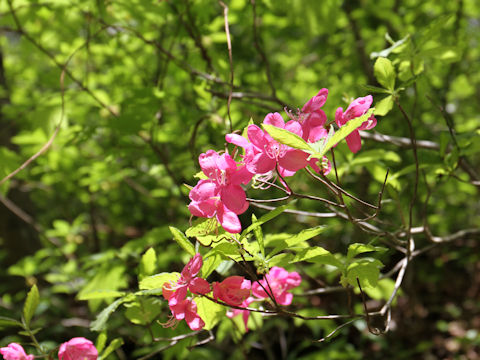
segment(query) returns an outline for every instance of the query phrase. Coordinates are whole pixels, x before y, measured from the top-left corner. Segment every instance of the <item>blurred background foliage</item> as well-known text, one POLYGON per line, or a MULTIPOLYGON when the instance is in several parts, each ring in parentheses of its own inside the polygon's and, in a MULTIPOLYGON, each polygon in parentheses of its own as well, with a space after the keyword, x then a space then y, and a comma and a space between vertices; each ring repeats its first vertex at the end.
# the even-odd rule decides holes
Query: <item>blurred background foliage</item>
MULTIPOLYGON (((409 127, 394 99, 411 117, 417 139, 426 141, 418 150, 420 173, 418 194, 413 211, 413 227, 424 228, 427 223, 433 235, 443 237, 469 230, 435 247, 424 230, 415 235, 417 249, 426 249, 409 265, 400 296, 392 309, 391 331, 381 336, 371 335, 361 319, 326 343, 311 342, 331 332, 340 322, 253 317, 252 331, 242 335, 237 320, 224 319, 214 330, 215 341, 189 349, 209 334, 191 337, 155 356, 168 358, 373 359, 478 359, 480 355, 480 252, 478 227, 480 223, 479 179, 480 157, 480 6, 476 0, 437 1, 391 0, 384 1, 226 0, 232 45, 234 83, 229 120, 227 109, 231 75, 222 5, 212 0, 9 0, 0 2, 0 177, 5 177, 38 151, 60 127, 50 149, 0 188, 0 315, 18 318, 28 289, 37 283, 41 297, 34 321, 40 342, 50 348, 77 335, 96 340, 97 334, 89 330, 90 321, 115 298, 79 300, 93 290, 136 291, 142 256, 151 246, 156 252, 150 273, 180 270, 189 257, 172 239, 168 224, 183 230, 189 227, 188 190, 183 184, 195 185, 199 154, 211 148, 225 149, 224 135, 233 129, 242 130, 251 118, 258 124, 268 112, 298 108, 325 86, 330 91, 324 110, 330 122, 338 105, 345 109, 352 98, 368 95, 378 83, 372 67, 377 56, 390 58, 397 74, 395 96, 385 100, 373 132, 404 139, 395 141, 372 135, 364 139, 362 150, 353 156, 344 144, 337 147, 336 160, 343 188, 374 204, 388 168, 390 172, 379 218, 372 223, 394 232, 405 231, 415 182, 415 161, 409 145, 409 127)), ((125 344, 108 358, 131 359, 152 353, 169 343, 152 341, 146 323, 155 335, 168 338, 190 331, 182 324, 174 330, 162 328, 156 320, 166 322, 169 312, 164 301, 154 296, 118 307, 101 337, 122 338, 125 344)), ((310 226, 327 225, 313 243, 344 256, 349 243, 378 241, 341 218, 318 218, 284 214, 264 225, 264 234, 295 233, 310 226)), ((336 292, 295 297, 293 306, 306 314, 348 313, 350 297, 355 297, 355 312, 363 312, 359 294, 336 292)), ((306 263, 295 268, 304 278, 301 291, 339 283, 339 274, 327 266, 306 263)), ((300 172, 289 184, 305 193, 328 197, 327 190, 300 172)), ((379 308, 389 296, 394 281, 369 289, 368 307, 379 308)), ((380 256, 386 274, 402 257, 392 249, 380 256)), ((329 211, 322 204, 300 199, 294 208, 317 212, 329 211)), ((5 326, 0 345, 23 339, 5 326)), ((259 217, 266 211, 252 208, 240 218, 247 226, 253 212, 259 217)), ((261 198, 279 195, 255 190, 248 196, 261 198)), ((376 105, 388 94, 374 93, 376 105)))

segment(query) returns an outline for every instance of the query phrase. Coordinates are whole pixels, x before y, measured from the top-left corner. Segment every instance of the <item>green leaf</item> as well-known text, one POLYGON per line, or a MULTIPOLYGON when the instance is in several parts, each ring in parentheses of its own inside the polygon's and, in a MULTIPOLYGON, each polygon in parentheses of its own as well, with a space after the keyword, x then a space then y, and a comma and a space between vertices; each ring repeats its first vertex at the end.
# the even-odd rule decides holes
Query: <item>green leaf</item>
POLYGON ((23 315, 25 322, 26 326, 29 327, 31 319, 32 318, 39 303, 39 294, 37 286, 34 284, 29 292, 25 301, 23 311, 23 315))
POLYGON ((23 330, 18 332, 18 334, 24 336, 29 337, 36 334, 43 329, 41 328, 37 328, 29 331, 23 331, 23 330))
POLYGON ((125 311, 125 315, 133 324, 142 325, 146 325, 152 323, 157 316, 161 313, 162 309, 159 302, 160 302, 159 298, 152 298, 154 297, 146 298, 141 297, 136 299, 136 301, 123 305, 128 309, 125 311))
POLYGON ((369 85, 361 85, 361 87, 370 93, 379 93, 388 94, 392 93, 390 91, 383 88, 378 87, 369 85))
POLYGON ((266 261, 269 267, 277 266, 284 267, 291 263, 295 256, 293 254, 289 253, 282 253, 272 257, 266 261))
POLYGON ((101 353, 105 347, 107 339, 107 335, 105 331, 103 331, 98 335, 95 346, 99 354, 100 353, 101 353))
POLYGON ((178 229, 172 226, 168 226, 173 236, 175 241, 189 254, 193 257, 196 253, 193 245, 183 233, 178 229))
POLYGON ((177 281, 181 274, 177 272, 164 272, 158 274, 147 277, 141 280, 139 285, 139 289, 144 290, 161 289, 165 282, 173 281, 177 281))
POLYGON ((223 260, 221 256, 215 253, 212 253, 211 255, 204 257, 203 262, 202 271, 201 269, 202 274, 202 278, 206 279, 220 264, 223 260))
MULTIPOLYGON (((322 150, 318 152, 312 153, 311 157, 320 159, 332 148, 338 143, 347 137, 351 133, 354 131, 370 118, 374 111, 374 108, 370 108, 365 114, 361 116, 348 121, 345 125, 341 126, 339 130, 335 132, 335 133, 326 143, 322 145, 322 150)), ((324 141, 320 140, 319 142, 315 143, 315 145, 324 141)))
POLYGON ((98 360, 102 360, 107 358, 111 353, 120 347, 124 344, 124 342, 122 338, 115 338, 108 346, 105 350, 101 355, 98 360))
MULTIPOLYGON (((259 227, 254 228, 253 232, 254 232, 255 237, 257 240, 262 256, 265 257, 265 248, 263 234, 261 227, 262 226, 257 226, 259 227)), ((255 223, 257 220, 255 214, 252 214, 252 223, 255 223)))
POLYGON ((307 151, 311 151, 311 147, 307 142, 297 135, 287 130, 279 128, 273 125, 266 124, 262 124, 262 127, 267 131, 270 136, 278 142, 286 145, 296 149, 307 151))
POLYGON ((77 299, 83 301, 97 299, 102 299, 120 297, 125 295, 127 293, 123 292, 114 290, 98 290, 93 292, 83 293, 78 295, 77 299))
POLYGON ((380 51, 381 52, 373 52, 369 55, 371 59, 379 57, 386 58, 389 54, 393 52, 397 53, 398 52, 405 47, 401 46, 405 44, 409 40, 410 36, 408 33, 405 37, 393 43, 390 47, 380 51))
POLYGON ((331 265, 340 268, 344 265, 331 253, 327 250, 321 247, 317 246, 316 247, 305 249, 303 249, 297 253, 295 257, 290 263, 294 263, 302 261, 306 261, 315 263, 320 264, 331 265))
POLYGON ((384 57, 379 57, 376 61, 374 65, 374 73, 376 78, 378 82, 388 90, 393 91, 395 87, 395 76, 396 78, 395 70, 390 60, 384 57))
POLYGON ((97 316, 96 320, 90 324, 90 331, 101 331, 106 328, 106 324, 110 316, 121 304, 126 302, 131 301, 135 298, 134 295, 129 295, 118 299, 102 310, 97 316))
MULTIPOLYGON (((389 278, 385 278, 378 281, 376 287, 369 287, 365 288, 365 293, 371 298, 377 300, 383 300, 387 301, 391 295, 394 289, 395 285, 395 281, 389 278)), ((395 302, 397 297, 396 297, 394 301, 395 302)))
POLYGON ((157 259, 155 250, 153 248, 149 248, 142 257, 141 259, 139 271, 140 278, 144 278, 144 277, 155 273, 156 267, 156 263, 157 259))
POLYGON ((18 327, 23 327, 22 323, 14 319, 2 316, 0 316, 0 328, 5 327, 17 326, 18 327))
POLYGON ((383 247, 370 245, 370 244, 369 244, 356 243, 352 244, 348 247, 347 258, 348 259, 350 260, 362 253, 371 252, 384 252, 388 250, 387 248, 383 247))
MULTIPOLYGON (((362 288, 375 287, 377 284, 380 272, 380 268, 384 266, 379 260, 370 258, 364 258, 350 264, 347 268, 346 272, 346 279, 349 284, 353 286, 358 286, 357 281, 357 277, 359 280, 362 288)), ((342 281, 344 284, 345 279, 343 276, 342 281)))
POLYGON ((210 246, 214 247, 216 243, 223 239, 227 237, 226 233, 219 223, 216 218, 205 218, 207 219, 200 218, 195 221, 193 226, 187 229, 185 233, 187 237, 194 237, 204 246, 210 246))
POLYGON ((293 202, 290 203, 285 205, 283 205, 278 207, 264 215, 260 217, 257 221, 253 223, 247 228, 242 232, 240 239, 243 239, 245 236, 256 228, 273 219, 278 216, 285 210, 290 206, 291 206, 293 202))
POLYGON ((286 239, 277 240, 269 244, 276 247, 269 253, 269 257, 270 257, 287 248, 290 248, 298 245, 316 236, 325 230, 325 226, 322 225, 311 228, 302 230, 301 232, 286 239))
POLYGON ((197 305, 197 310, 198 314, 205 323, 204 330, 210 330, 221 320, 225 317, 226 307, 218 304, 204 297, 196 297, 194 300, 197 305))
POLYGON ((394 103, 392 95, 389 95, 381 100, 375 104, 375 109, 374 114, 380 116, 385 116, 392 108, 394 103))

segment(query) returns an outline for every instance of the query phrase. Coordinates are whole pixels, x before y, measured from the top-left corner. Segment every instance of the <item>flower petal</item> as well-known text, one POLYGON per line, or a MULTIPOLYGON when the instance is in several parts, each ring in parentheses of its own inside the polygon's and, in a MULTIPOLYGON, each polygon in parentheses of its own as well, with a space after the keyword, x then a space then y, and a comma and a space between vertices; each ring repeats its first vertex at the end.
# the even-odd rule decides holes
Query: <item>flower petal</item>
POLYGON ((221 191, 221 199, 224 205, 230 210, 237 214, 241 214, 245 210, 246 196, 245 192, 241 186, 237 185, 228 185, 230 186, 223 187, 221 191))
POLYGON ((263 123, 266 124, 272 125, 280 128, 284 128, 285 127, 285 123, 283 117, 277 112, 273 113, 268 113, 264 119, 263 123))
POLYGON ((268 143, 268 141, 266 138, 264 131, 257 126, 252 124, 248 126, 247 131, 248 137, 251 143, 255 146, 261 151, 263 151, 265 147, 268 143))
POLYGON ((291 171, 297 171, 307 166, 307 162, 308 154, 300 150, 289 150, 283 157, 279 159, 279 165, 284 168, 291 171))
POLYGON ((227 134, 225 137, 227 142, 239 146, 243 148, 247 148, 249 145, 250 144, 248 140, 242 136, 241 136, 237 134, 227 134))
POLYGON ((211 180, 200 180, 195 187, 191 190, 189 194, 189 198, 194 201, 201 201, 206 200, 217 195, 218 193, 218 185, 211 180))
POLYGON ((260 152, 253 157, 250 163, 247 164, 247 168, 251 173, 258 174, 264 174, 269 172, 275 169, 276 163, 276 161, 267 156, 264 152, 260 152))
POLYGON ((213 199, 198 202, 196 201, 192 201, 188 206, 188 208, 190 212, 193 216, 210 218, 214 216, 217 208, 217 200, 213 199))
POLYGON ((189 289, 192 293, 197 294, 203 295, 207 294, 211 291, 210 286, 210 284, 205 279, 197 277, 191 281, 190 286, 189 284, 189 289))
POLYGON ((216 215, 217 219, 225 230, 228 232, 233 233, 240 233, 241 231, 241 225, 240 221, 235 213, 224 206, 222 206, 217 210, 217 214, 216 215))
POLYGON ((358 152, 361 148, 361 138, 359 133, 358 130, 354 130, 353 132, 346 137, 346 141, 348 146, 351 152, 352 151, 354 153, 358 152))

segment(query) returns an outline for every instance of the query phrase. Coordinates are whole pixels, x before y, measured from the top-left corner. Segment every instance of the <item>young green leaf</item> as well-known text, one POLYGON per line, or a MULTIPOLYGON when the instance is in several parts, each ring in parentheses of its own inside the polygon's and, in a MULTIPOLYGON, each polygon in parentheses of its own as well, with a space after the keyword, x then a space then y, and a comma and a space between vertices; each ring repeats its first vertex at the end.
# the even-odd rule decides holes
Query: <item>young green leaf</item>
POLYGON ((294 263, 302 261, 306 261, 315 263, 320 264, 330 265, 334 266, 338 268, 342 268, 343 264, 331 253, 327 250, 321 247, 318 246, 306 249, 303 249, 297 253, 294 259, 289 263, 294 263))
POLYGON ((350 264, 347 268, 346 277, 342 277, 342 283, 347 282, 354 287, 359 285, 357 283, 357 277, 359 280, 362 288, 376 287, 380 272, 380 268, 384 266, 379 260, 370 258, 363 258, 350 264))
POLYGON ((195 249, 193 245, 183 233, 183 232, 176 228, 172 226, 168 226, 173 236, 175 241, 189 254, 192 256, 195 256, 195 249))
POLYGON ((29 327, 31 319, 32 318, 37 307, 39 303, 39 294, 37 286, 34 284, 29 292, 25 301, 23 311, 23 316, 26 324, 28 328, 29 327))
POLYGON ((100 353, 101 353, 105 347, 107 339, 107 335, 105 330, 98 335, 95 345, 95 346, 99 354, 100 353))
POLYGON ((186 230, 186 236, 190 237, 194 237, 204 246, 212 246, 212 247, 222 239, 226 237, 226 233, 219 223, 216 218, 198 218, 191 227, 186 230))
POLYGON ((276 247, 269 253, 269 257, 271 257, 284 249, 293 247, 298 245, 316 236, 322 232, 326 227, 321 225, 319 226, 302 230, 301 232, 286 239, 278 240, 271 243, 276 247))
MULTIPOLYGON (((409 40, 410 36, 408 33, 404 38, 392 43, 390 47, 380 51, 381 52, 373 52, 369 55, 371 59, 379 57, 387 58, 389 54, 393 52, 396 53, 401 51, 404 47, 403 45, 409 40)), ((387 39, 391 40, 391 39, 387 32, 386 37, 387 39)))
POLYGON ((335 132, 330 138, 325 145, 322 150, 311 155, 311 157, 321 159, 328 151, 354 131, 359 127, 372 116, 375 109, 371 107, 365 114, 361 116, 348 121, 345 125, 341 126, 340 129, 335 132))
POLYGON ((118 291, 112 290, 96 290, 96 291, 85 293, 79 294, 79 296, 77 296, 77 299, 82 301, 98 299, 102 299, 113 298, 123 296, 125 295, 125 292, 118 291))
POLYGON ((262 124, 262 126, 269 135, 278 142, 285 145, 289 146, 293 148, 305 151, 311 151, 311 147, 307 142, 297 135, 287 130, 279 128, 273 125, 266 124, 262 124))
POLYGON ((383 57, 379 57, 376 61, 374 65, 374 73, 376 78, 378 82, 388 90, 393 91, 395 87, 395 78, 396 76, 394 67, 389 59, 383 57))
POLYGON ((257 221, 253 223, 247 228, 243 231, 241 235, 240 240, 244 238, 245 236, 256 228, 273 219, 279 215, 290 206, 294 202, 291 202, 291 203, 280 206, 260 217, 257 221))
POLYGON ((141 280, 139 285, 139 289, 144 290, 161 289, 165 282, 173 281, 177 281, 181 274, 177 272, 164 272, 158 274, 147 277, 141 280))
POLYGON ((204 330, 211 330, 220 320, 224 318, 226 309, 225 307, 214 302, 204 297, 198 297, 194 300, 197 305, 198 314, 205 323, 204 330))
POLYGON ((121 304, 125 302, 131 301, 136 297, 133 295, 129 295, 118 299, 102 310, 97 316, 96 320, 90 324, 90 331, 101 331, 105 329, 107 321, 110 316, 121 304))
POLYGON ((102 360, 107 358, 110 354, 124 344, 124 342, 122 338, 115 338, 108 346, 98 359, 98 360, 102 360))
POLYGON ((220 255, 216 253, 212 253, 212 254, 203 258, 203 265, 201 270, 202 274, 202 278, 207 278, 220 264, 223 260, 221 256, 220 255))
POLYGON ((377 102, 376 104, 374 113, 375 115, 384 116, 392 109, 394 103, 392 94, 390 95, 377 102))
POLYGON ((383 252, 387 250, 387 248, 383 247, 370 245, 370 244, 355 243, 353 244, 352 244, 348 247, 347 258, 349 260, 353 259, 356 256, 362 253, 371 252, 383 252))
POLYGON ((21 327, 23 326, 22 323, 14 319, 2 316, 0 316, 0 328, 7 327, 15 326, 17 327, 21 327))
POLYGON ((155 250, 153 248, 149 248, 142 257, 141 259, 139 272, 140 278, 144 278, 146 276, 154 274, 156 269, 156 263, 157 259, 155 250))
POLYGON ((133 324, 140 325, 144 325, 152 323, 154 320, 162 311, 159 298, 149 297, 148 298, 142 297, 138 297, 135 302, 128 303, 123 305, 128 309, 125 311, 125 315, 133 324))

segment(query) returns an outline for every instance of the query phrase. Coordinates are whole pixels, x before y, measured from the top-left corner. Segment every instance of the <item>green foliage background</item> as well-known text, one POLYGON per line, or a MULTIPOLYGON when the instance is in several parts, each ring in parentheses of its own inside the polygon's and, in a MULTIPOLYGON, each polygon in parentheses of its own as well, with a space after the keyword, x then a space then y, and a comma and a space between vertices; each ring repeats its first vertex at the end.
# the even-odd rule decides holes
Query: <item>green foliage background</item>
MULTIPOLYGON (((327 359, 444 358, 473 359, 480 354, 479 202, 480 134, 480 7, 475 0, 441 1, 384 1, 234 0, 227 2, 233 57, 234 85, 229 118, 227 105, 231 72, 222 5, 212 0, 125 1, 75 0, 35 1, 0 1, 0 178, 7 175, 40 150, 59 126, 59 131, 48 151, 0 188, 0 315, 19 319, 23 302, 30 286, 37 283, 41 299, 33 320, 42 344, 50 348, 77 335, 95 340, 97 335, 89 330, 89 322, 121 292, 138 290, 137 277, 180 270, 189 257, 173 240, 168 225, 184 230, 189 227, 188 190, 183 184, 195 185, 199 153, 225 147, 224 135, 232 129, 244 129, 251 117, 258 125, 268 112, 300 107, 323 87, 330 89, 325 111, 330 122, 338 105, 346 108, 351 99, 370 93, 385 84, 373 70, 378 55, 391 59, 396 77, 392 96, 385 90, 373 95, 377 110, 383 109, 375 131, 404 140, 364 139, 362 150, 354 156, 341 144, 335 154, 342 185, 360 198, 375 203, 388 168, 390 172, 379 221, 373 223, 392 232, 406 230, 415 181, 415 161, 409 145, 409 127, 394 99, 410 115, 419 144, 418 155, 420 171, 418 195, 413 210, 413 228, 428 225, 433 235, 443 237, 469 230, 435 247, 422 229, 416 237, 416 249, 426 249, 409 265, 400 296, 393 307, 391 331, 379 337, 369 334, 362 319, 325 344, 311 342, 331 332, 338 323, 284 318, 257 319, 256 329, 242 336, 228 318, 215 329, 215 342, 187 350, 205 336, 192 337, 164 351, 164 358, 242 358, 327 359), (92 290, 111 291, 112 297, 84 300, 92 290), (141 258, 149 248, 154 248, 153 264, 141 258)), ((188 332, 183 324, 174 331, 160 327, 154 320, 167 321, 168 309, 160 297, 146 297, 121 307, 109 318, 107 339, 123 338, 124 345, 109 358, 136 358, 160 349, 165 343, 152 343, 146 324, 152 322, 155 336, 169 337, 188 332)), ((324 231, 309 243, 345 256, 349 243, 379 243, 379 239, 358 229, 344 219, 306 217, 283 214, 263 227, 264 234, 297 233, 312 226, 325 225, 324 231)), ((294 306, 308 314, 348 313, 349 295, 337 293, 295 297, 294 306)), ((340 273, 324 265, 303 263, 295 268, 305 276, 301 291, 339 283, 340 273)), ((328 196, 326 189, 300 173, 290 183, 293 188, 319 196, 328 196)), ((378 307, 389 297, 392 282, 369 290, 369 306, 378 307)), ((393 250, 378 255, 387 273, 401 258, 400 253, 393 250)), ((317 212, 329 212, 322 204, 299 199, 293 208, 317 212)), ((3 328, 1 346, 20 339, 10 327, 3 328)), ((251 208, 241 219, 247 227, 253 211, 259 218, 265 211, 251 208)), ((276 197, 277 193, 252 192, 251 197, 276 197)), ((357 313, 362 311, 362 301, 353 293, 357 313)))

